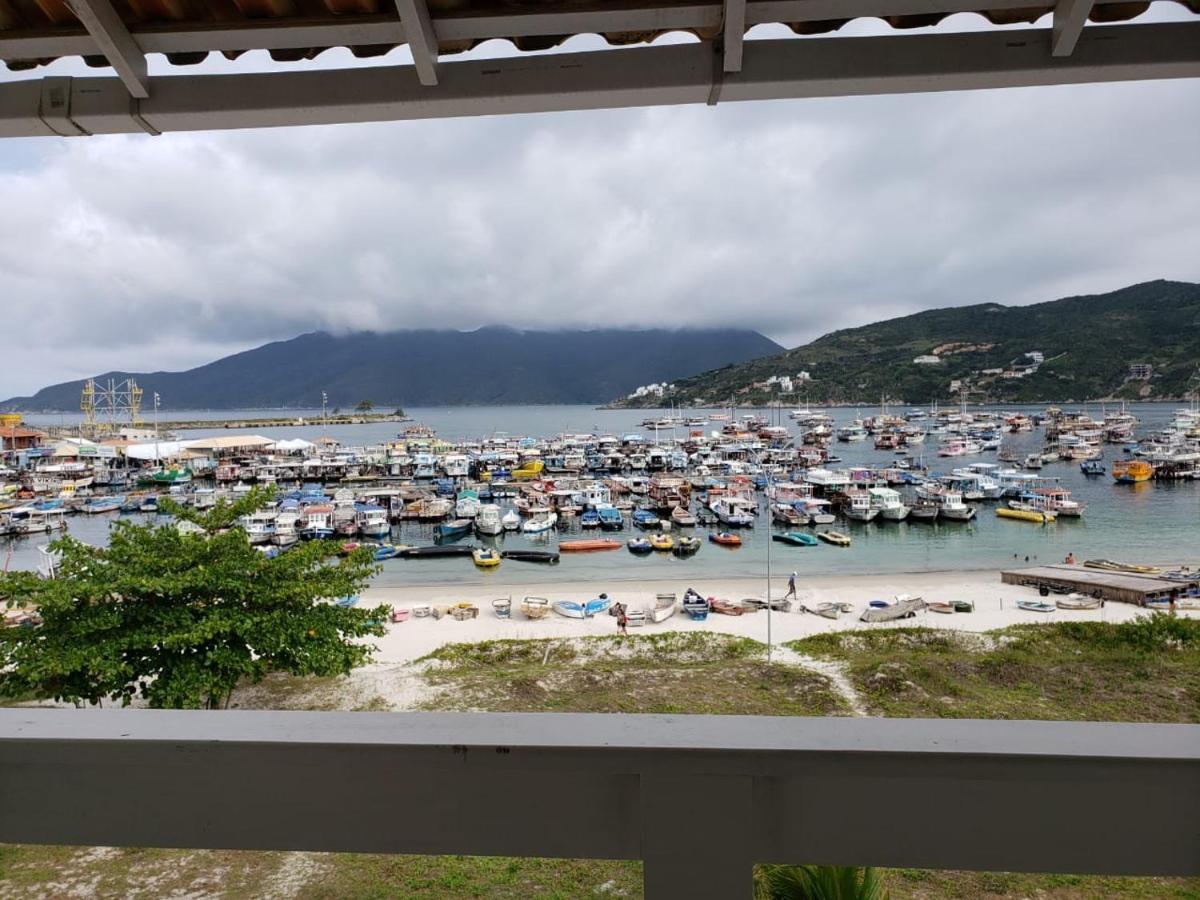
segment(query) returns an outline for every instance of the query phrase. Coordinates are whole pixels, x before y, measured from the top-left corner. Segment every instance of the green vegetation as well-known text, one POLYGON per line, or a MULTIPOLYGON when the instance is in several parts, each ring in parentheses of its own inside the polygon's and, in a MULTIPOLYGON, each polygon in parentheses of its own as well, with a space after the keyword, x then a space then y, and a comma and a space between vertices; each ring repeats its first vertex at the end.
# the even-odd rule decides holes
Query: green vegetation
POLYGON ((750 640, 699 632, 670 632, 633 636, 540 641, 491 641, 473 645, 449 645, 426 658, 430 665, 425 677, 435 689, 425 708, 442 710, 543 711, 789 715, 845 715, 848 709, 825 676, 801 668, 765 665, 762 645, 750 640))
POLYGON ((1179 397, 1199 387, 1194 380, 1200 355, 1200 285, 1157 280, 1101 295, 1068 298, 1029 306, 1009 307, 992 303, 932 310, 861 327, 833 332, 809 344, 781 353, 675 380, 675 393, 646 403, 696 405, 787 403, 879 403, 881 397, 918 404, 951 397, 951 380, 970 380, 971 400, 1003 402, 1063 401, 1115 396, 1132 399, 1179 397), (1044 353, 1045 361, 1032 375, 1009 379, 980 373, 1029 362, 1024 355, 1032 350, 1044 353), (813 381, 797 385, 795 394, 783 395, 755 385, 774 375, 794 376, 809 371, 813 381), (1147 363, 1155 366, 1151 381, 1126 381, 1131 363, 1147 363), (912 360, 941 348, 937 365, 917 365, 912 360))
POLYGON ((355 408, 356 412, 364 413, 369 412, 374 409, 374 405, 372 401, 366 399, 359 401, 355 408))
POLYGON ((830 866, 761 865, 755 868, 754 900, 886 900, 888 895, 879 870, 868 867, 830 866))
POLYGON ((844 660, 849 678, 872 714, 884 716, 1160 722, 1200 722, 1200 622, 1160 614, 1121 624, 1086 622, 1014 626, 981 635, 919 628, 823 634, 789 644, 797 652, 844 660))
POLYGON ((356 639, 384 633, 378 622, 384 612, 342 607, 325 601, 359 592, 377 569, 365 550, 331 562, 337 549, 333 542, 309 542, 271 560, 255 549, 237 524, 239 517, 260 508, 270 494, 257 490, 238 500, 200 513, 164 499, 163 509, 178 522, 140 525, 124 519, 114 524, 107 548, 93 547, 66 535, 51 545, 62 557, 60 577, 46 581, 27 571, 0 575, 0 598, 35 608, 44 621, 38 628, 0 629, 0 697, 39 696, 67 702, 118 702, 125 706, 138 698, 153 707, 213 709, 224 706, 239 682, 256 682, 275 670, 306 677, 345 674, 368 661, 373 648, 356 639))

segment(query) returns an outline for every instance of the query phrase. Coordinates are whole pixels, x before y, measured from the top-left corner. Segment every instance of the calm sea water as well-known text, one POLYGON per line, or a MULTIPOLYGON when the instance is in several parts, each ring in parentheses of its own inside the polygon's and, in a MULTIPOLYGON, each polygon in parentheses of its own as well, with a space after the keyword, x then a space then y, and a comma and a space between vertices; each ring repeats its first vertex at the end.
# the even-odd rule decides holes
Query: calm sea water
MULTIPOLYGON (((1059 562, 1070 551, 1078 558, 1102 557, 1143 562, 1200 562, 1200 481, 1117 486, 1108 477, 1088 478, 1072 462, 1047 465, 1041 475, 1058 477, 1088 509, 1081 520, 1062 520, 1048 527, 996 518, 989 504, 969 523, 839 523, 854 538, 851 547, 795 548, 770 541, 769 519, 760 515, 758 528, 743 531, 743 547, 731 550, 707 543, 691 559, 679 560, 667 553, 635 558, 625 550, 565 556, 556 567, 508 561, 494 571, 478 571, 468 559, 390 560, 376 582, 383 587, 419 584, 507 585, 568 580, 594 583, 600 592, 606 583, 639 579, 674 579, 702 590, 706 579, 735 576, 764 577, 769 564, 776 579, 794 571, 804 574, 874 573, 991 568, 1037 562, 1059 562)), ((600 410, 583 406, 520 406, 465 408, 414 408, 407 413, 451 441, 503 433, 546 437, 563 431, 620 433, 634 431, 654 410, 600 410)), ((353 447, 395 438, 396 422, 357 426, 288 426, 244 431, 274 438, 314 438, 325 434, 353 447)), ((0 542, 0 557, 11 568, 33 568, 37 563, 36 546, 47 542, 40 537, 0 542)), ((896 458, 865 443, 832 445, 845 465, 886 463, 896 458)), ((69 519, 71 532, 86 542, 103 543, 112 516, 69 519)), ((501 548, 533 547, 552 549, 559 538, 578 537, 578 524, 546 539, 509 534, 496 539, 501 548)), ((1173 404, 1138 404, 1129 408, 1142 420, 1141 432, 1168 422, 1173 404)), ((432 543, 432 525, 396 526, 392 540, 411 544, 432 543)), ((994 453, 949 461, 930 456, 926 462, 935 473, 972 461, 994 461, 994 453)), ((228 418, 228 412, 181 411, 163 415, 164 419, 228 418)), ((320 418, 320 410, 238 412, 246 417, 293 415, 320 418)), ((1019 452, 1031 452, 1041 446, 1041 431, 1016 437, 1019 452)), ((873 409, 838 408, 827 411, 840 423, 873 409)), ((227 428, 184 431, 183 438, 239 433, 227 428)), ((71 416, 29 416, 31 424, 71 422, 71 416)), ((1121 454, 1119 446, 1105 446, 1106 463, 1121 454)))

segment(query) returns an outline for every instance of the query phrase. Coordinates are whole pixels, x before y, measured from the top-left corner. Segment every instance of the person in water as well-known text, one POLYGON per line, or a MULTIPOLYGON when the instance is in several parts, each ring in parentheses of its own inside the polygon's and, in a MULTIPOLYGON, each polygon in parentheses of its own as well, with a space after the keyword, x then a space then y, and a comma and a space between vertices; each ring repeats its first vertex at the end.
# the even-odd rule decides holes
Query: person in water
POLYGON ((1074 565, 1076 562, 1073 552, 1069 552, 1064 560, 1065 564, 1070 565, 1074 565))

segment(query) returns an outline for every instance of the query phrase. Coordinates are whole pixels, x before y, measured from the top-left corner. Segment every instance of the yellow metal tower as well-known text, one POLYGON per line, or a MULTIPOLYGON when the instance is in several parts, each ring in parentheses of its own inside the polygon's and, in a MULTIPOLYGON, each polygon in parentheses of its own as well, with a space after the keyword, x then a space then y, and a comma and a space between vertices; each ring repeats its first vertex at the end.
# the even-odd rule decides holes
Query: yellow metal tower
POLYGON ((144 424, 140 416, 143 391, 132 377, 119 381, 109 378, 106 383, 99 383, 93 378, 85 383, 81 396, 81 410, 84 416, 83 433, 94 435, 99 429, 102 421, 107 431, 115 432, 123 425, 140 426, 144 424))

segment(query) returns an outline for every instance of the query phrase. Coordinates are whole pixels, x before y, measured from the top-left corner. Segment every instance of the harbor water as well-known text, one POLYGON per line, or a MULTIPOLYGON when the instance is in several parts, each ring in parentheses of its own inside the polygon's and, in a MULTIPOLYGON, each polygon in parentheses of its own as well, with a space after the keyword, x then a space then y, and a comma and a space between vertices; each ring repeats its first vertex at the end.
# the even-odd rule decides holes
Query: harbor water
MULTIPOLYGON (((1117 486, 1109 476, 1085 476, 1075 462, 1048 463, 1039 475, 1056 479, 1088 508, 1081 519, 1060 518, 1049 526, 996 518, 994 502, 979 504, 978 516, 967 522, 839 522, 835 527, 853 537, 851 547, 795 547, 770 541, 773 528, 763 500, 755 528, 741 530, 742 547, 729 549, 707 542, 707 528, 683 529, 705 540, 698 554, 682 560, 664 552, 637 558, 624 549, 597 553, 564 554, 556 566, 507 560, 497 569, 482 572, 467 558, 386 560, 376 583, 382 586, 442 584, 493 584, 502 595, 506 585, 570 581, 593 584, 599 593, 605 584, 631 580, 667 579, 702 590, 706 579, 771 576, 778 585, 794 570, 799 576, 981 569, 1059 562, 1070 552, 1079 560, 1100 557, 1145 563, 1200 564, 1200 481, 1153 482, 1117 486)), ((515 406, 411 409, 407 413, 448 441, 479 439, 501 433, 544 438, 561 433, 643 434, 652 444, 656 435, 639 427, 642 420, 655 415, 655 410, 600 410, 586 406, 515 406)), ((321 427, 319 410, 214 412, 176 411, 169 418, 186 420, 295 416, 317 423, 237 431, 220 427, 179 432, 181 439, 249 432, 276 439, 332 437, 346 446, 366 446, 396 439, 396 422, 321 427)), ((464 542, 509 548, 555 549, 558 540, 582 537, 577 519, 547 536, 503 535, 494 538, 466 537, 464 542)), ((842 459, 830 468, 891 465, 897 457, 866 442, 830 444, 830 452, 842 459)), ((8 568, 35 568, 46 536, 0 540, 0 558, 8 568)), ((115 514, 69 517, 69 532, 85 542, 103 544, 115 514)), ((974 462, 995 462, 995 452, 947 459, 936 457, 936 440, 931 437, 924 446, 924 464, 935 474, 974 462)), ((1132 404, 1128 409, 1141 420, 1138 436, 1167 424, 1177 404, 1132 404)), ((403 523, 393 527, 392 542, 417 545, 433 543, 433 524, 403 523)), ((1005 436, 1020 456, 1041 449, 1042 432, 1005 436)), ((865 408, 824 409, 839 425, 876 411, 865 408)), ((76 416, 27 416, 30 425, 70 423, 76 416)), ((1104 464, 1123 455, 1120 445, 1104 445, 1104 464)), ((602 535, 623 541, 641 530, 631 527, 602 535)), ((1004 407, 1005 411, 1041 412, 1039 407, 1004 407)), ((781 410, 779 423, 799 432, 781 410)), ((657 440, 670 441, 671 432, 663 431, 657 440)))

